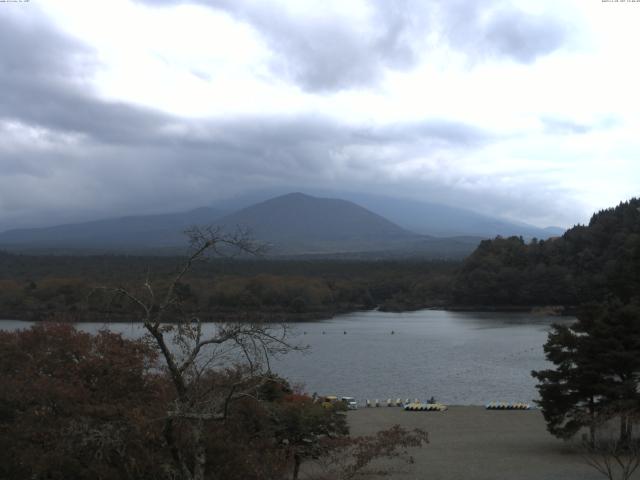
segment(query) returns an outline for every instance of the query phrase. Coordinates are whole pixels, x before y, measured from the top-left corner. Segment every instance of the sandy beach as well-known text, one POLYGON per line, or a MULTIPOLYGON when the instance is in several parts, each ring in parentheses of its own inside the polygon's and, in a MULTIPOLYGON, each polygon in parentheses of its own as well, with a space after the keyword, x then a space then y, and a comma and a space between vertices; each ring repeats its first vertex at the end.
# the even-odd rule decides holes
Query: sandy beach
MULTIPOLYGON (((492 411, 473 406, 454 406, 443 412, 410 412, 396 407, 363 408, 347 413, 352 435, 365 435, 398 424, 407 428, 420 428, 429 432, 430 443, 423 448, 411 450, 416 463, 394 468, 390 475, 376 477, 389 479, 470 480, 500 480, 504 479, 537 480, 594 480, 606 478, 585 463, 581 456, 570 445, 551 436, 546 430, 540 410, 518 411, 492 411)), ((635 478, 640 478, 640 472, 636 472, 635 478)))

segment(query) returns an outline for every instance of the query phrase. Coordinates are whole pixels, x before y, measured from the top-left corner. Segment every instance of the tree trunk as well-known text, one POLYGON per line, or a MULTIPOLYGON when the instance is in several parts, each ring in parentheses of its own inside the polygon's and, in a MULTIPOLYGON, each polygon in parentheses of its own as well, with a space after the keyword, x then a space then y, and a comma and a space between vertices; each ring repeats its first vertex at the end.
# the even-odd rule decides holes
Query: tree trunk
POLYGON ((175 464, 183 479, 187 480, 191 480, 191 473, 183 458, 179 448, 176 443, 173 430, 173 419, 167 418, 163 430, 164 437, 175 464))
POLYGON ((619 442, 621 447, 624 448, 628 445, 630 439, 629 436, 630 428, 628 415, 624 414, 620 414, 620 435, 619 442))
POLYGON ((294 461, 293 480, 297 480, 299 475, 299 471, 301 463, 301 459, 299 455, 298 454, 294 454, 294 461))
POLYGON ((194 443, 194 467, 193 480, 205 480, 206 464, 206 448, 203 436, 203 420, 195 420, 192 429, 192 436, 194 443))
POLYGON ((589 407, 590 419, 591 419, 589 427, 590 439, 590 444, 591 448, 595 448, 596 442, 596 419, 595 406, 595 402, 592 396, 589 401, 589 407))

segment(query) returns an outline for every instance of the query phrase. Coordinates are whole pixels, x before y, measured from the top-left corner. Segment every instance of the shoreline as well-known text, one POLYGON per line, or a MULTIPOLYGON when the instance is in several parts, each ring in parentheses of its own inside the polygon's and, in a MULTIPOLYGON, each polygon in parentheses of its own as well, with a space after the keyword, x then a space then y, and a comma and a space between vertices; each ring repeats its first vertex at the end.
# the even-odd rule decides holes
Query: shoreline
MULTIPOLYGON (((347 308, 329 311, 299 312, 268 312, 242 311, 209 312, 201 314, 203 323, 228 322, 248 323, 258 321, 266 323, 293 323, 329 320, 341 315, 362 312, 378 311, 388 313, 406 313, 424 310, 459 312, 508 313, 530 313, 535 315, 564 316, 571 316, 575 314, 575 306, 542 306, 538 305, 522 306, 515 305, 509 306, 489 306, 475 305, 471 306, 459 305, 424 305, 415 307, 409 307, 400 309, 377 306, 373 308, 347 308)), ((30 322, 55 321, 74 323, 115 323, 134 322, 139 320, 111 314, 111 318, 106 319, 107 314, 100 312, 79 312, 30 312, 26 315, 16 315, 15 312, 9 313, 0 313, 0 319, 30 322)))

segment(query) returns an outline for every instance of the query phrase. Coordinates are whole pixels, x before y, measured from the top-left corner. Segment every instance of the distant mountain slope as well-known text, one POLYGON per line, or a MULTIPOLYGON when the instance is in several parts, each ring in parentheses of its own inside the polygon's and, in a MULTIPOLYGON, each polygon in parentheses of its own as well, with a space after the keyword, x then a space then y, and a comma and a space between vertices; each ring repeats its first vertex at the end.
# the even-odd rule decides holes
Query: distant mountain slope
POLYGON ((189 211, 168 214, 131 216, 41 228, 16 229, 0 233, 0 248, 15 250, 73 250, 77 249, 105 251, 114 250, 133 250, 141 254, 147 249, 155 249, 154 253, 180 253, 175 249, 184 247, 187 242, 182 230, 193 225, 210 225, 219 222, 231 228, 241 224, 250 227, 258 237, 274 245, 278 253, 295 254, 334 253, 362 251, 375 255, 394 249, 394 254, 408 255, 412 253, 445 256, 455 253, 457 257, 471 252, 468 245, 477 244, 482 238, 507 237, 511 235, 543 239, 561 235, 565 230, 557 227, 540 228, 520 222, 514 222, 481 214, 470 210, 433 203, 363 193, 315 191, 321 193, 315 196, 299 193, 282 195, 259 203, 254 203, 277 191, 249 192, 239 197, 219 201, 214 208, 204 207, 189 211))
POLYGON ((545 239, 549 237, 562 235, 565 230, 559 227, 540 228, 523 222, 516 222, 481 214, 471 210, 434 203, 423 202, 413 200, 358 193, 342 193, 339 197, 349 199, 387 218, 402 227, 420 234, 443 237, 460 236, 475 236, 487 238, 493 238, 497 236, 522 236, 526 238, 534 238, 545 239))
MULTIPOLYGON (((339 198, 353 202, 381 216, 405 229, 419 234, 439 237, 468 236, 487 238, 493 238, 497 236, 522 236, 527 239, 535 237, 541 239, 562 235, 566 229, 559 227, 540 228, 527 223, 479 213, 471 209, 450 206, 438 203, 366 193, 320 189, 306 189, 305 192, 317 197, 339 198)), ((230 211, 234 211, 283 194, 294 189, 284 189, 280 188, 253 192, 215 203, 216 207, 230 211)))
POLYGON ((419 235, 404 229, 384 218, 354 203, 345 200, 314 197, 300 193, 290 193, 243 209, 220 219, 217 223, 228 230, 237 226, 248 227, 256 238, 271 243, 274 251, 292 253, 311 253, 376 250, 402 247, 421 239, 419 235))
POLYGON ((60 225, 51 227, 9 230, 0 234, 0 246, 26 248, 76 248, 89 249, 132 248, 137 249, 170 247, 184 245, 187 241, 182 231, 195 224, 211 224, 223 214, 219 211, 211 208, 204 207, 185 212, 154 215, 132 216, 92 221, 83 223, 60 225))
POLYGON ((37 251, 51 253, 66 253, 124 251, 135 253, 180 253, 186 244, 186 239, 182 232, 191 225, 218 225, 230 232, 239 227, 248 228, 256 240, 270 244, 269 255, 345 255, 362 254, 369 258, 379 258, 417 256, 433 258, 461 258, 472 252, 482 238, 471 236, 457 236, 453 238, 443 238, 417 234, 392 222, 380 215, 350 201, 333 198, 321 198, 299 193, 291 193, 264 201, 223 216, 220 209, 201 208, 186 212, 158 215, 133 216, 42 228, 11 230, 0 234, 0 247, 14 251, 37 251))

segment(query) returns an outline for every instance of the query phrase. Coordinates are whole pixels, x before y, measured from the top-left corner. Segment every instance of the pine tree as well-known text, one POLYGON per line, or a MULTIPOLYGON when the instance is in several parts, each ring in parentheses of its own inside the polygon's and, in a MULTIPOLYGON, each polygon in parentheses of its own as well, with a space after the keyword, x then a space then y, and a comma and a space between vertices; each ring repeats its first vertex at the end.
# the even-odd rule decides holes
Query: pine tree
POLYGON ((544 347, 547 359, 555 365, 555 369, 531 372, 540 382, 537 387, 541 398, 539 402, 549 431, 559 438, 571 438, 583 427, 589 427, 593 443, 595 432, 595 426, 615 416, 620 418, 620 441, 624 443, 630 440, 632 431, 629 415, 640 410, 640 395, 637 390, 640 380, 640 306, 636 303, 624 305, 618 300, 610 300, 601 304, 590 304, 582 307, 575 323, 569 326, 555 325, 552 330, 544 347))
MULTIPOLYGON (((598 387, 600 376, 596 365, 591 363, 590 358, 584 355, 583 339, 576 330, 576 324, 570 326, 554 325, 544 348, 547 359, 554 364, 557 368, 541 371, 535 371, 531 373, 540 382, 537 387, 541 398, 538 402, 542 410, 549 432, 558 437, 566 439, 575 435, 581 428, 594 424, 596 412, 596 406, 599 400, 598 387)), ((591 431, 592 440, 595 432, 591 431)))

